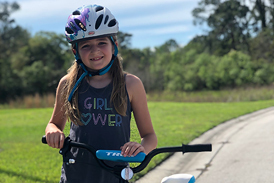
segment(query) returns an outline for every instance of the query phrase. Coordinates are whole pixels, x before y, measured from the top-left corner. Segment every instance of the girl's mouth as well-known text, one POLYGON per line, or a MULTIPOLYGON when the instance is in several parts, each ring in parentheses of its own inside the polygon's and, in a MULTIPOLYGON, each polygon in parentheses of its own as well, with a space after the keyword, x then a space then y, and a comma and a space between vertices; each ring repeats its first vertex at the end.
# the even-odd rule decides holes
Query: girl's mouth
POLYGON ((102 56, 103 57, 98 57, 90 59, 92 61, 97 61, 102 59, 104 57, 102 56))

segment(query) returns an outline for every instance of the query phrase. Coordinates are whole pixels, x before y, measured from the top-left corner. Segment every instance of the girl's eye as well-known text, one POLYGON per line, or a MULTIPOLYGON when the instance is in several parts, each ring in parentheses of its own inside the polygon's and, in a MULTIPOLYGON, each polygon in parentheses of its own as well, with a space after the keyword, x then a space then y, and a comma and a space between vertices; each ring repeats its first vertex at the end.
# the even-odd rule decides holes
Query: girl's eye
POLYGON ((100 42, 97 44, 102 45, 108 44, 105 42, 100 42))
POLYGON ((84 45, 80 48, 85 49, 83 48, 88 48, 90 46, 88 45, 84 45))

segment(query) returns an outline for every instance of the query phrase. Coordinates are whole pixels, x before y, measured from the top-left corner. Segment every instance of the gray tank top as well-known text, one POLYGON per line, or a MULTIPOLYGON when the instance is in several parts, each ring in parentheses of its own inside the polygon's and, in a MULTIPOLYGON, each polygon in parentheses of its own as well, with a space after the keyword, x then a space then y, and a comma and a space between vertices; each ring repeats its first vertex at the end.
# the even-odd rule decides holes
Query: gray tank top
MULTIPOLYGON (((70 134, 70 138, 75 141, 88 144, 92 146, 96 149, 109 150, 119 150, 125 143, 130 141, 130 131, 131 107, 129 99, 127 94, 127 109, 126 116, 120 116, 110 102, 111 93, 113 88, 112 83, 103 88, 95 88, 89 85, 88 82, 84 79, 79 87, 78 93, 79 109, 81 113, 81 120, 84 125, 79 127, 71 122, 70 134)), ((89 183, 93 182, 96 183, 118 183, 119 179, 117 177, 101 168, 90 153, 86 150, 76 148, 72 148, 69 154, 69 158, 75 159, 75 164, 71 164, 69 165, 63 164, 61 178, 60 182, 71 183, 81 182, 82 183, 89 183)), ((105 162, 112 166, 124 163, 110 162, 105 162)))

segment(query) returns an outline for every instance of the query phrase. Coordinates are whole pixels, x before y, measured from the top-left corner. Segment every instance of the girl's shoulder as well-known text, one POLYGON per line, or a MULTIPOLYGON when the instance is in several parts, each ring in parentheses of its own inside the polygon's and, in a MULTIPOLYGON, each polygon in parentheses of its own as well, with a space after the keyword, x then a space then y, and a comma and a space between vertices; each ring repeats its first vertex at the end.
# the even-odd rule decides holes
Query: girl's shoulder
POLYGON ((69 79, 68 75, 66 75, 62 77, 59 82, 59 85, 64 85, 69 79))
POLYGON ((142 81, 136 76, 132 74, 127 73, 125 79, 127 88, 131 88, 140 87, 138 86, 143 85, 142 81))
POLYGON ((67 81, 69 78, 68 74, 64 75, 60 80, 61 81, 67 81))
POLYGON ((125 78, 126 82, 126 86, 127 90, 130 100, 131 101, 133 97, 134 96, 139 93, 144 91, 144 87, 142 82, 141 79, 136 76, 132 74, 130 74, 128 73, 125 78))

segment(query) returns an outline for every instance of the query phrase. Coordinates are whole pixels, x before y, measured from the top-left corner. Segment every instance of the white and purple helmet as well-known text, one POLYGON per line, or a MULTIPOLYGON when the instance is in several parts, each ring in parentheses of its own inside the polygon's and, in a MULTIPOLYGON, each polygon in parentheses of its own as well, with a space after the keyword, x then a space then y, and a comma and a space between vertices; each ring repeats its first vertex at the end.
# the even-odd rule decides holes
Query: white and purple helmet
POLYGON ((93 38, 103 36, 111 36, 117 34, 119 30, 119 26, 117 21, 115 18, 107 8, 99 5, 89 5, 87 6, 83 6, 74 11, 69 17, 65 28, 65 34, 68 42, 70 43, 74 43, 79 41, 83 39, 93 38))

